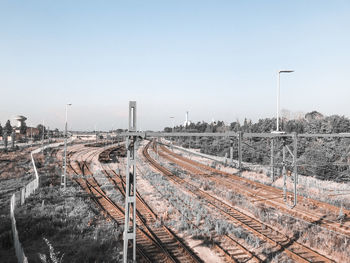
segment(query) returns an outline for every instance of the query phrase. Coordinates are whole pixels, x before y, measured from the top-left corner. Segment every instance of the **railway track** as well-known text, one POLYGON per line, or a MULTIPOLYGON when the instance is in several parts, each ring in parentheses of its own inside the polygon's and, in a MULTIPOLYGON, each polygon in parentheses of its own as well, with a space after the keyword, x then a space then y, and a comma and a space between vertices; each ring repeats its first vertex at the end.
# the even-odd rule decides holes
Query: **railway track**
POLYGON ((158 170, 165 176, 176 184, 181 186, 185 186, 188 191, 206 201, 209 206, 219 211, 227 219, 228 219, 236 225, 241 227, 268 243, 274 248, 275 253, 284 252, 291 258, 297 262, 333 262, 332 260, 301 244, 296 242, 296 238, 292 238, 288 237, 271 227, 254 218, 247 215, 237 210, 213 196, 201 190, 193 184, 178 177, 162 166, 148 154, 148 149, 151 143, 148 143, 143 150, 143 154, 150 164, 158 170))
MULTIPOLYGON (((137 215, 137 230, 136 234, 137 250, 137 260, 141 262, 201 262, 197 256, 187 249, 183 243, 169 230, 163 226, 156 228, 150 226, 150 224, 146 224, 145 220, 146 204, 143 204, 144 210, 140 211, 138 208, 137 215)), ((83 176, 77 178, 76 180, 83 189, 89 193, 90 193, 97 205, 103 210, 105 215, 116 221, 120 225, 124 225, 124 208, 112 201, 101 188, 88 167, 89 160, 101 152, 96 150, 89 154, 90 148, 77 154, 87 154, 88 156, 79 161, 70 161, 69 165, 74 174, 83 176)), ((155 219, 151 220, 150 216, 155 216, 148 211, 146 218, 151 222, 155 222, 155 219)))
MULTIPOLYGON (((124 209, 113 202, 105 193, 100 187, 89 171, 85 161, 69 161, 68 163, 71 170, 74 174, 78 176, 75 180, 87 193, 89 193, 93 200, 103 212, 104 215, 118 223, 118 225, 124 225, 124 209), (87 174, 90 177, 86 177, 87 174)), ((156 260, 160 258, 166 262, 174 262, 170 260, 166 260, 167 256, 163 254, 161 250, 150 236, 145 232, 139 228, 137 230, 137 236, 139 237, 137 249, 137 260, 141 262, 156 262, 156 260)), ((80 155, 84 152, 85 153, 90 151, 90 148, 77 154, 80 155)), ((76 153, 74 157, 78 157, 76 153)))
MULTIPOLYGON (((181 167, 195 174, 200 174, 208 177, 208 179, 220 185, 225 185, 246 196, 254 203, 262 202, 271 207, 276 208, 292 216, 306 221, 310 223, 316 223, 318 225, 338 233, 340 233, 350 237, 350 214, 347 210, 343 213, 346 215, 345 219, 341 223, 330 219, 325 218, 329 211, 333 212, 334 215, 339 214, 339 208, 313 199, 298 196, 298 205, 293 209, 289 209, 285 204, 283 198, 283 191, 277 188, 253 181, 248 179, 224 172, 201 163, 189 159, 175 153, 161 145, 160 150, 168 154, 163 156, 163 157, 175 163, 181 167), (326 210, 322 212, 315 209, 321 209, 326 210), (216 175, 222 175, 219 177, 216 175)), ((292 199, 291 195, 287 196, 292 199)))
MULTIPOLYGON (((222 244, 218 244, 217 242, 213 241, 212 245, 212 249, 216 250, 218 253, 224 257, 226 262, 261 262, 261 260, 243 246, 234 240, 229 235, 225 235, 222 244), (223 243, 228 243, 230 246, 224 248, 223 243)), ((125 196, 125 181, 121 174, 116 173, 113 169, 111 169, 109 163, 108 165, 110 159, 109 155, 114 151, 109 149, 99 155, 99 160, 106 164, 101 166, 107 165, 108 169, 104 169, 105 174, 110 181, 115 184, 116 188, 123 192, 125 196)), ((152 226, 155 222, 154 221, 158 217, 147 204, 141 196, 137 190, 137 208, 143 216, 147 215, 146 219, 152 226)), ((172 235, 174 235, 172 231, 168 227, 163 226, 166 232, 172 235)), ((168 243, 165 239, 162 243, 168 243)), ((176 240, 181 244, 182 243, 180 240, 176 240)), ((181 260, 180 262, 186 262, 181 260)), ((139 172, 141 170, 138 168, 139 172)), ((187 249, 186 247, 183 249, 187 249)))
MULTIPOLYGON (((138 192, 136 194, 136 202, 137 212, 138 218, 142 220, 144 225, 147 225, 154 234, 157 239, 159 243, 163 244, 168 253, 176 258, 177 262, 201 262, 201 260, 179 239, 169 228, 164 225, 157 226, 157 222, 159 222, 159 218, 147 204, 138 192)), ((111 183, 113 183, 118 191, 125 197, 125 181, 121 174, 117 174, 112 168, 111 170, 108 164, 106 165, 101 165, 104 173, 111 183)), ((112 151, 118 150, 118 147, 114 147, 116 148, 108 149, 99 155, 99 160, 103 162, 108 163, 110 159, 109 155, 110 155, 112 151)))

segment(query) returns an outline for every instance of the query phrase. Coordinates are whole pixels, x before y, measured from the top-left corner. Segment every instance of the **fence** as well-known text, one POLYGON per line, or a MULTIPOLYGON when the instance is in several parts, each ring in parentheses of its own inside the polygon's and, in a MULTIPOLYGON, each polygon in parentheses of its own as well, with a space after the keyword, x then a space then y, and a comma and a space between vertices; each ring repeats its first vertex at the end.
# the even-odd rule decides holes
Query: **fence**
MULTIPOLYGON (((16 226, 16 221, 14 213, 16 205, 16 194, 14 193, 11 198, 10 205, 10 213, 12 228, 14 244, 16 255, 19 263, 27 263, 28 261, 26 257, 22 246, 19 240, 18 233, 16 226)), ((27 198, 38 189, 39 185, 39 178, 38 174, 33 155, 34 150, 31 154, 31 158, 33 165, 35 175, 35 179, 34 179, 26 185, 20 190, 20 204, 23 205, 25 201, 26 197, 27 198)))
POLYGON ((23 263, 27 263, 28 261, 24 253, 23 247, 22 246, 19 240, 18 233, 16 226, 16 222, 14 214, 15 206, 15 202, 16 202, 15 198, 15 194, 13 194, 11 198, 10 205, 10 213, 12 229, 13 234, 13 238, 16 256, 17 256, 18 262, 23 263))
MULTIPOLYGON (((20 204, 23 205, 26 199, 39 188, 39 177, 35 162, 33 155, 34 154, 38 153, 43 150, 49 148, 61 146, 64 142, 59 142, 57 143, 53 143, 37 149, 31 152, 31 158, 33 166, 35 177, 33 180, 23 187, 20 191, 20 204)), ((16 222, 14 213, 16 205, 16 193, 14 193, 11 198, 10 205, 10 214, 12 226, 13 237, 15 250, 17 258, 19 263, 27 263, 28 261, 26 257, 22 246, 19 240, 18 233, 16 226, 16 222)), ((73 142, 72 138, 69 142, 73 142)))

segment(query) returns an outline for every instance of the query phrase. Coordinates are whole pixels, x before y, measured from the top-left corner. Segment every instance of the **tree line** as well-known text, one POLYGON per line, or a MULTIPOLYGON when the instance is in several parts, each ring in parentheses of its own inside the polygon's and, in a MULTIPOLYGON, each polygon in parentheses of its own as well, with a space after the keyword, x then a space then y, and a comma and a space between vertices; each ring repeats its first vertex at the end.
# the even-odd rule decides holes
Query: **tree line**
MULTIPOLYGON (((302 174, 326 180, 345 181, 350 181, 350 138, 298 138, 298 146, 297 150, 298 156, 298 172, 302 174)), ((299 134, 302 133, 314 134, 321 133, 325 134, 336 133, 346 133, 350 132, 350 119, 344 116, 335 115, 329 116, 325 116, 315 111, 306 114, 304 118, 289 120, 285 118, 281 119, 281 130, 290 133, 295 132, 299 134)), ((242 124, 238 121, 226 124, 222 121, 209 123, 203 122, 192 123, 186 127, 182 125, 174 127, 174 132, 228 132, 226 131, 257 133, 269 133, 276 130, 276 118, 261 119, 254 123, 251 120, 245 119, 242 124)), ((220 156, 230 156, 230 139, 221 137, 216 138, 212 137, 184 137, 176 139, 177 143, 186 148, 190 147, 200 149, 200 152, 220 156)), ((252 138, 243 140, 242 148, 243 154, 243 161, 267 166, 270 164, 271 152, 270 148, 271 142, 269 138, 252 138)), ((274 156, 276 161, 277 166, 281 166, 282 160, 282 156, 281 151, 283 142, 292 148, 292 139, 279 139, 274 141, 276 151, 274 156)), ((233 138, 234 150, 233 158, 238 159, 237 144, 237 140, 233 138)), ((164 132, 172 132, 172 128, 166 127, 164 132)), ((292 157, 288 156, 289 165, 292 157)))
MULTIPOLYGON (((38 140, 42 139, 44 133, 47 136, 54 137, 59 134, 59 130, 57 128, 49 131, 46 127, 41 124, 40 124, 35 127, 37 130, 38 128, 38 133, 35 133, 32 137, 33 140, 38 140)), ((1 137, 6 134, 8 135, 6 136, 10 136, 14 130, 15 127, 11 125, 11 124, 10 120, 7 120, 3 128, 0 122, 0 135, 1 137)), ((30 126, 29 128, 25 125, 27 124, 22 124, 19 128, 19 133, 25 136, 27 134, 27 130, 30 131, 30 126)))

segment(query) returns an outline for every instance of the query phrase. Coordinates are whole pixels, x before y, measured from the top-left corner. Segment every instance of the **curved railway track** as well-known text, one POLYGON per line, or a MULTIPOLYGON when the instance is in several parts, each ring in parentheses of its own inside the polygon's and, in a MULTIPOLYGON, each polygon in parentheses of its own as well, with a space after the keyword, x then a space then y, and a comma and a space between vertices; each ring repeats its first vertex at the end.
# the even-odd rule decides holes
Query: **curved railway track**
MULTIPOLYGON (((211 248, 217 251, 224 256, 226 262, 260 262, 262 261, 240 244, 234 240, 230 236, 226 235, 224 238, 227 244, 228 242, 230 247, 226 248, 214 241, 211 248)), ((110 168, 110 164, 108 164, 110 159, 110 155, 116 148, 112 149, 114 150, 108 149, 99 156, 99 161, 106 163, 108 169, 103 169, 108 179, 125 195, 125 181, 121 174, 116 173, 113 169, 110 168)), ((146 215, 146 219, 151 225, 155 223, 154 220, 157 219, 157 216, 147 204, 141 196, 137 190, 137 208, 143 216, 146 215)), ((172 231, 168 227, 163 226, 166 232, 174 235, 172 231)), ((162 243, 168 243, 165 239, 162 243)), ((182 243, 181 239, 176 242, 182 243)), ((160 236, 164 236, 162 233, 160 236)), ((189 250, 188 253, 192 253, 189 250)), ((180 262, 186 262, 181 260, 180 262)), ((140 169, 138 168, 138 169, 140 173, 140 169)), ((186 247, 184 249, 188 249, 186 247)))
MULTIPOLYGON (((137 260, 140 262, 201 262, 198 257, 189 250, 186 247, 173 233, 164 226, 156 228, 145 222, 145 212, 146 214, 146 218, 152 222, 156 222, 149 217, 155 217, 155 214, 146 209, 146 205, 144 201, 139 201, 143 208, 141 212, 138 207, 137 216, 137 260)), ((70 156, 70 159, 76 158, 80 155, 85 155, 82 160, 72 161, 70 160, 68 163, 71 170, 77 177, 75 180, 84 190, 91 194, 92 198, 96 203, 104 212, 104 214, 115 221, 120 225, 124 225, 124 208, 112 201, 101 188, 89 168, 89 161, 97 155, 101 154, 101 149, 85 149, 70 156)), ((123 192, 122 188, 116 188, 120 191, 123 192)))
MULTIPOLYGON (((254 203, 262 202, 267 205, 278 209, 297 218, 304 220, 310 223, 315 223, 318 225, 328 229, 345 235, 350 237, 350 215, 348 211, 345 211, 346 218, 341 223, 324 217, 328 214, 327 210, 332 212, 335 214, 339 214, 339 208, 313 199, 298 196, 298 202, 297 206, 290 210, 285 204, 283 198, 283 191, 277 188, 253 181, 246 178, 237 176, 211 167, 207 165, 189 159, 175 153, 163 146, 159 148, 168 155, 161 155, 165 158, 175 163, 186 170, 195 174, 199 174, 207 176, 209 180, 213 181, 220 185, 225 185, 246 196, 254 203), (323 212, 317 210, 321 209, 326 210, 323 212), (222 175, 219 177, 215 175, 222 175)), ((288 198, 292 199, 290 194, 288 198)))
POLYGON ((272 245, 276 252, 285 252, 289 257, 298 262, 333 262, 332 260, 301 244, 296 242, 296 238, 292 238, 288 237, 271 227, 237 210, 213 196, 201 190, 194 185, 174 175, 168 170, 161 165, 149 155, 148 150, 151 143, 150 141, 143 149, 143 154, 153 167, 154 167, 176 184, 181 186, 185 186, 187 190, 202 199, 206 200, 207 204, 221 213, 226 218, 235 224, 254 234, 256 236, 272 245))
MULTIPOLYGON (((162 224, 159 226, 157 226, 157 222, 159 222, 159 218, 148 205, 137 191, 136 193, 136 199, 137 215, 144 225, 148 226, 150 230, 154 233, 157 240, 160 244, 164 244, 164 248, 168 251, 168 253, 176 258, 176 262, 201 262, 201 260, 179 239, 169 228, 162 224)), ((104 173, 110 182, 114 184, 116 189, 125 197, 125 181, 123 177, 112 169, 107 164, 107 168, 102 164, 101 166, 104 173)), ((99 155, 99 160, 103 162, 109 162, 111 152, 118 149, 118 147, 114 147, 106 150, 99 155)))

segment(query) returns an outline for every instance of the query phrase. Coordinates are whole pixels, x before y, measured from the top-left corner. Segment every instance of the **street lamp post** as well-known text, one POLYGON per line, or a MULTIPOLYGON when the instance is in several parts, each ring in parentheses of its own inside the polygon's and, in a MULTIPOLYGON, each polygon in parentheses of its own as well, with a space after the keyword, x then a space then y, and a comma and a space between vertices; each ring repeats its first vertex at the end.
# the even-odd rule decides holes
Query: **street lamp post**
POLYGON ((42 130, 42 152, 44 152, 44 146, 45 132, 45 123, 43 119, 42 130))
POLYGON ((278 71, 278 75, 277 92, 277 116, 276 116, 277 118, 276 123, 277 121, 276 130, 278 133, 279 131, 279 123, 280 107, 280 74, 283 73, 291 73, 295 71, 293 70, 280 70, 278 71))
POLYGON ((64 167, 63 182, 61 182, 61 187, 63 183, 64 191, 66 188, 66 175, 67 155, 67 124, 68 110, 68 106, 70 106, 73 104, 66 104, 66 114, 65 123, 65 127, 64 138, 65 136, 64 143, 64 167))

